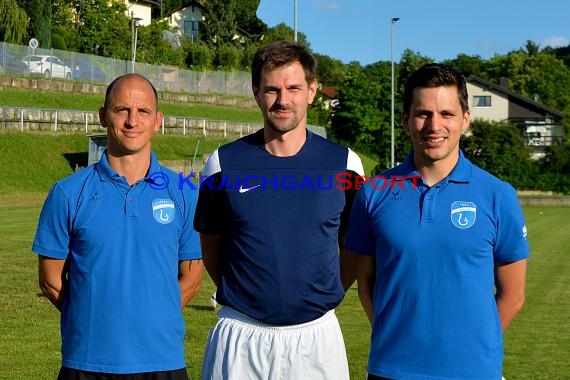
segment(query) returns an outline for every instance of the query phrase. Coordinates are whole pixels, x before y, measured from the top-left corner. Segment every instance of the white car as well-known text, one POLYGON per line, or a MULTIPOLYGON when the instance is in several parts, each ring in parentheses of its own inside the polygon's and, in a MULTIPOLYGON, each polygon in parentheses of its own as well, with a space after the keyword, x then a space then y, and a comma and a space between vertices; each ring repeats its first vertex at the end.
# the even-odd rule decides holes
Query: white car
POLYGON ((30 73, 33 74, 40 74, 47 78, 56 78, 71 79, 72 71, 70 67, 66 65, 60 58, 48 55, 30 55, 22 58, 21 61, 27 65, 30 73))

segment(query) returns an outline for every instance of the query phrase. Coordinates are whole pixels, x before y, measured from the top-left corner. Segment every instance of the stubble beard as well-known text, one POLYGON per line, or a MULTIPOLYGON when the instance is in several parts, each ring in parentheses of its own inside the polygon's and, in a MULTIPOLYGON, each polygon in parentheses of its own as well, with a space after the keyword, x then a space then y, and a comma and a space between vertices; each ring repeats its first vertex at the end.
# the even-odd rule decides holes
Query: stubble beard
POLYGON ((295 113, 291 118, 283 119, 285 118, 276 118, 271 115, 267 115, 269 116, 266 121, 265 124, 271 128, 275 132, 282 134, 289 132, 297 128, 300 124, 300 120, 295 113))

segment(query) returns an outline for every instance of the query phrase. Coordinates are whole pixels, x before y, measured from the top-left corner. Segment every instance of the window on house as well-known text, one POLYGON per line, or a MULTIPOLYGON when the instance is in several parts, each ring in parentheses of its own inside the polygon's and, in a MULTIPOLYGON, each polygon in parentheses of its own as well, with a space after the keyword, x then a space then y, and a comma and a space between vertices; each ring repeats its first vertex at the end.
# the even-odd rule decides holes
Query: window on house
POLYGON ((194 40, 198 39, 199 33, 199 21, 184 21, 184 34, 188 35, 189 36, 194 40))
POLYGON ((491 96, 474 96, 473 99, 473 106, 476 107, 491 107, 491 96))

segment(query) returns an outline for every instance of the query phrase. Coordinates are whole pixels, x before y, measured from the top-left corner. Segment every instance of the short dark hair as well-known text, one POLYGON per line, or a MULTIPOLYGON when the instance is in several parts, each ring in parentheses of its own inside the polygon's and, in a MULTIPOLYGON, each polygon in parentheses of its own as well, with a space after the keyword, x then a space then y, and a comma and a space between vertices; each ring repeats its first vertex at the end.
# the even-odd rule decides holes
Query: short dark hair
POLYGON ((469 111, 468 98, 468 93, 464 76, 449 66, 444 64, 434 63, 430 63, 422 66, 408 78, 405 86, 403 104, 403 113, 408 115, 413 99, 413 93, 415 88, 431 88, 443 86, 453 86, 457 87, 459 99, 463 112, 469 111))
POLYGON ((146 81, 152 89, 154 94, 156 108, 158 108, 158 94, 156 89, 152 83, 144 76, 136 73, 127 73, 129 74, 124 74, 116 78, 110 83, 106 89, 104 104, 105 110, 109 104, 109 98, 113 91, 121 80, 130 77, 137 77, 142 79, 146 81))
POLYGON ((300 43, 283 41, 277 41, 269 44, 259 49, 255 54, 253 59, 251 71, 252 79, 252 86, 259 87, 261 79, 261 73, 263 69, 271 70, 297 62, 301 64, 304 70, 307 83, 310 83, 316 80, 316 72, 317 62, 315 58, 308 49, 307 47, 300 43))

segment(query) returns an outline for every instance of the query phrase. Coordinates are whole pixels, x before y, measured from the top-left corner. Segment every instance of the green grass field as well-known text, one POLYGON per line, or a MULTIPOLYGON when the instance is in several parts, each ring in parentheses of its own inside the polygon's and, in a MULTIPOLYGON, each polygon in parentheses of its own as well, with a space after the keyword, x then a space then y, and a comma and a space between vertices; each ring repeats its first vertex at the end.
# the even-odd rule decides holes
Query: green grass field
MULTIPOLYGON (((30 250, 40 208, 46 193, 26 193, 17 195, 0 195, 0 238, 3 242, 0 246, 0 343, 0 379, 21 380, 40 379, 54 379, 60 366, 59 313, 40 293, 37 284, 37 258, 30 250)), ((568 221, 570 217, 570 208, 528 207, 524 210, 527 218, 532 249, 532 256, 529 263, 527 301, 526 306, 506 334, 505 376, 509 379, 566 379, 570 377, 570 273, 568 221)), ((364 379, 370 329, 359 303, 354 285, 337 311, 345 337, 352 379, 364 379)), ((216 316, 209 306, 209 298, 214 289, 212 282, 206 277, 200 295, 183 310, 188 329, 185 342, 188 370, 191 379, 198 378, 207 333, 216 320, 216 316)))

